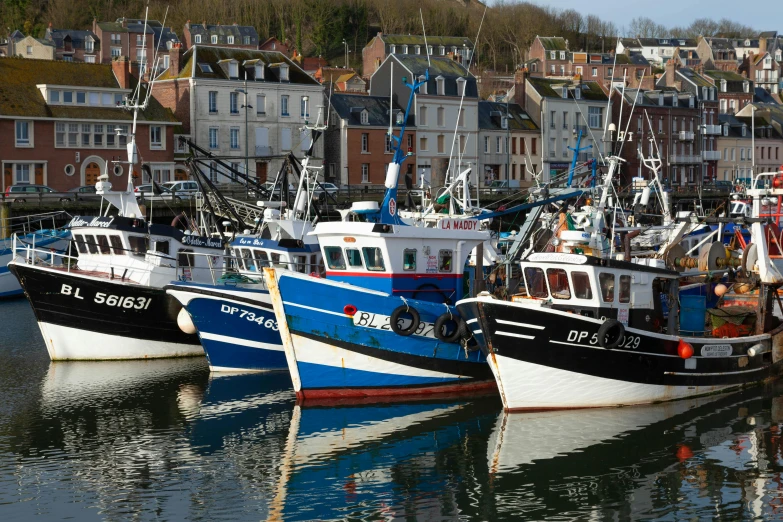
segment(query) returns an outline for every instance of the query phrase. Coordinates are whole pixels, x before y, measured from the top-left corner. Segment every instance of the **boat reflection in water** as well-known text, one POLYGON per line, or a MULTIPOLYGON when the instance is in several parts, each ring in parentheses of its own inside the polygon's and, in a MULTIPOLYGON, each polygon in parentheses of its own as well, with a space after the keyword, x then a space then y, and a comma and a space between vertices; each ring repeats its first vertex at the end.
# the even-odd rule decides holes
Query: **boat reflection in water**
POLYGON ((644 517, 714 517, 733 513, 735 517, 766 518, 783 515, 779 508, 783 492, 779 491, 781 446, 779 422, 783 422, 783 397, 765 398, 758 390, 647 406, 518 414, 500 413, 488 446, 488 463, 499 517, 521 514, 538 519, 570 512, 579 517, 616 519, 644 517), (745 504, 746 510, 736 510, 739 503, 745 504))

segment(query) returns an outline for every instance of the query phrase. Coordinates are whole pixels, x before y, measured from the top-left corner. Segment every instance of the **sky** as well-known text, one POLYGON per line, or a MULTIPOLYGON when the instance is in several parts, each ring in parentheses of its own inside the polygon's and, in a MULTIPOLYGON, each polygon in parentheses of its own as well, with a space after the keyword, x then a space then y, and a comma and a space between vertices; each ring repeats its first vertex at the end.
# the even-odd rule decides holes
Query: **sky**
POLYGON ((780 30, 783 26, 783 15, 777 6, 766 11, 764 17, 759 17, 759 9, 743 9, 739 7, 741 3, 729 0, 658 0, 654 2, 607 0, 595 0, 586 3, 582 0, 549 0, 545 2, 533 0, 537 4, 546 5, 560 9, 573 9, 585 16, 592 13, 603 20, 611 20, 619 28, 627 27, 630 21, 636 17, 647 17, 667 27, 680 26, 688 26, 696 18, 710 18, 716 20, 723 18, 729 18, 739 23, 753 27, 761 31, 770 30, 780 30))

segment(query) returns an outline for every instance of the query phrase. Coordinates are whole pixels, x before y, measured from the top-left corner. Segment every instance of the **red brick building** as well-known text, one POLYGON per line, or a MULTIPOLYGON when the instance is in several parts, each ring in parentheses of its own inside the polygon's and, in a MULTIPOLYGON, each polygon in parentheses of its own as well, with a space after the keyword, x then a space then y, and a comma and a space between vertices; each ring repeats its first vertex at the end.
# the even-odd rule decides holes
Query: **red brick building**
POLYGON ((717 88, 717 95, 719 106, 719 113, 734 115, 747 105, 753 101, 754 86, 753 82, 735 72, 716 70, 705 70, 702 75, 710 80, 717 88))
MULTIPOLYGON (((0 141, 0 162, 3 171, 2 190, 13 184, 39 183, 62 192, 85 184, 94 184, 98 176, 107 172, 112 182, 119 182, 127 172, 127 164, 115 164, 113 160, 127 161, 126 145, 130 138, 133 114, 116 105, 132 92, 136 80, 131 75, 128 61, 124 59, 108 65, 25 59, 0 58, 0 76, 5 79, 0 84, 0 130, 7 139, 0 141)), ((141 159, 151 167, 160 181, 168 181, 174 177, 173 138, 174 128, 178 123, 170 112, 151 98, 149 108, 140 115, 135 137, 141 159)))
POLYGON ((265 41, 258 46, 258 50, 271 51, 277 51, 281 52, 287 56, 291 58, 291 50, 289 44, 281 41, 274 37, 270 37, 265 41))
POLYGON ((391 54, 407 55, 434 56, 445 58, 450 57, 467 68, 471 60, 475 44, 467 38, 446 36, 427 36, 426 41, 422 35, 405 35, 385 34, 380 32, 362 49, 363 77, 368 80, 386 59, 391 54))

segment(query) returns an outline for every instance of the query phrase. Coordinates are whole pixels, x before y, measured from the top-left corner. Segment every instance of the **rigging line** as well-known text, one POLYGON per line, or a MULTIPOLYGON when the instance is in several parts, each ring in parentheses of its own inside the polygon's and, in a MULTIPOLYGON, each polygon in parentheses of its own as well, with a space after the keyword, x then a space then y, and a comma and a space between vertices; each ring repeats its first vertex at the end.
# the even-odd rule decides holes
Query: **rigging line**
MULTIPOLYGON (((457 134, 459 127, 459 116, 462 111, 463 104, 467 89, 467 79, 463 86, 463 91, 460 100, 459 109, 457 115, 457 119, 450 152, 446 173, 447 179, 451 170, 452 158, 454 151, 457 134)), ((478 41, 488 7, 489 6, 485 6, 485 10, 482 16, 475 41, 478 41)), ((470 70, 475 52, 475 42, 474 45, 474 52, 472 52, 466 69, 469 77, 471 75, 470 70)), ((428 55, 428 61, 429 59, 429 53, 428 55)), ((426 47, 426 40, 425 45, 426 47)))
MULTIPOLYGON (((631 108, 628 118, 627 124, 624 133, 624 137, 620 144, 620 147, 617 153, 617 156, 621 156, 622 150, 628 135, 628 132, 632 118, 631 114, 632 115, 636 105, 639 98, 639 94, 640 90, 638 88, 634 97, 634 101, 631 108)), ((624 100, 625 96, 625 86, 623 86, 623 90, 621 96, 624 100)), ((624 78, 624 84, 625 82, 625 76, 624 78)))
POLYGON ((608 123, 609 114, 609 110, 611 105, 611 93, 612 89, 611 86, 611 82, 613 79, 616 68, 617 49, 619 45, 621 40, 621 36, 617 36, 617 41, 615 46, 614 59, 612 70, 612 78, 610 78, 610 94, 609 99, 607 102, 607 117, 604 124, 604 132, 601 140, 605 140, 608 123))

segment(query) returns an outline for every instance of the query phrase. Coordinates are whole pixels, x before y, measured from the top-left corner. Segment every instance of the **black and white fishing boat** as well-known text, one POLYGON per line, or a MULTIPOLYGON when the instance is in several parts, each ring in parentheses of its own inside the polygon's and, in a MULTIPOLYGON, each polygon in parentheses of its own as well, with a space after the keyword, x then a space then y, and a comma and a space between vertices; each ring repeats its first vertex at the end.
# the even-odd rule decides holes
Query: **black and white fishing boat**
MULTIPOLYGON (((783 353, 783 324, 773 313, 773 306, 783 306, 777 297, 783 278, 771 261, 766 233, 767 219, 758 217, 762 197, 783 196, 782 189, 755 188, 748 191, 754 198, 754 217, 744 219, 751 224, 754 248, 745 253, 741 271, 728 271, 731 278, 716 309, 706 310, 706 306, 679 294, 680 273, 672 268, 685 266, 683 258, 638 258, 632 261, 561 252, 532 254, 520 263, 523 290, 506 302, 487 295, 460 301, 457 306, 483 350, 495 376, 506 410, 536 410, 642 404, 706 394, 771 379, 780 372, 783 353), (708 317, 713 326, 706 327, 708 317)), ((726 257, 721 242, 705 247, 697 261, 702 271, 713 274, 734 266, 735 260, 726 257)), ((760 187, 765 176, 780 176, 774 173, 758 175, 756 185, 760 187)))

